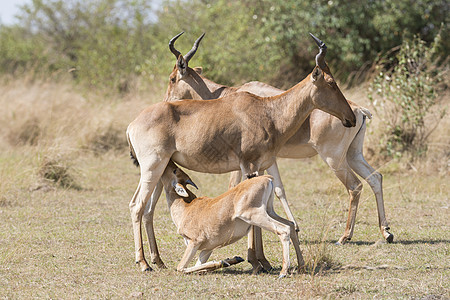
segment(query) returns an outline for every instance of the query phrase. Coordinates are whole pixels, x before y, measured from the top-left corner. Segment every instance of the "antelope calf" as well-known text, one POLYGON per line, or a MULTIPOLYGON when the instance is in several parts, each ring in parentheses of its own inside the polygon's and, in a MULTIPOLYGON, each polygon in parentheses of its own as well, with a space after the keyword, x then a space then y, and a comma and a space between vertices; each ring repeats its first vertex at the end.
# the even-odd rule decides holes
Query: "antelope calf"
POLYGON ((178 266, 177 271, 188 273, 199 271, 211 270, 241 262, 243 259, 237 257, 218 262, 206 262, 214 249, 228 245, 237 241, 248 233, 251 226, 255 225, 277 234, 282 242, 283 250, 283 261, 280 277, 286 276, 289 268, 289 240, 291 239, 296 251, 299 267, 304 264, 299 245, 299 241, 293 223, 277 215, 273 208, 273 201, 274 189, 271 176, 262 176, 243 181, 235 187, 220 196, 213 198, 204 197, 198 198, 185 186, 189 184, 196 186, 185 172, 180 169, 170 160, 161 178, 165 190, 166 196, 172 219, 176 226, 179 234, 183 236, 187 244, 187 248, 178 266), (196 266, 189 268, 187 266, 198 250, 201 251, 196 266))

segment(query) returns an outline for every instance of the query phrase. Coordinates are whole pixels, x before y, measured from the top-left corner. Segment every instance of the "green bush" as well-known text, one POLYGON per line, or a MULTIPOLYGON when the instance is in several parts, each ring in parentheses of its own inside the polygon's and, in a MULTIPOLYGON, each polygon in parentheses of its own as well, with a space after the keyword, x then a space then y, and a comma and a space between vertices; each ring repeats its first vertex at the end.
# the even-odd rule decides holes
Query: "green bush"
POLYGON ((7 66, 0 70, 7 73, 13 66, 18 64, 26 66, 37 64, 46 74, 53 74, 59 72, 69 72, 75 80, 91 87, 113 87, 120 91, 126 91, 131 80, 140 74, 137 70, 146 57, 150 57, 152 49, 152 26, 145 17, 152 11, 146 1, 126 0, 103 0, 99 1, 91 0, 84 1, 78 0, 35 0, 21 8, 20 24, 13 28, 2 26, 0 33, 0 41, 8 41, 0 47, 0 66, 7 66), (23 34, 14 35, 15 31, 23 34), (32 48, 36 42, 37 49, 32 48))
POLYGON ((169 39, 181 31, 187 32, 176 44, 182 53, 186 53, 192 46, 193 41, 203 32, 208 33, 191 65, 202 65, 210 78, 221 83, 234 85, 253 80, 260 80, 286 89, 305 77, 312 69, 317 48, 307 33, 314 33, 328 44, 327 60, 336 77, 344 80, 353 77, 353 73, 371 64, 378 54, 400 44, 404 38, 412 38, 416 33, 429 44, 436 34, 441 23, 445 24, 440 54, 449 53, 448 23, 449 7, 446 0, 391 0, 379 1, 333 0, 329 1, 297 0, 163 0, 157 12, 146 0, 34 0, 22 7, 18 25, 0 27, 0 72, 4 73, 31 70, 40 74, 70 74, 75 82, 96 88, 106 88, 113 91, 125 92, 142 77, 143 86, 151 85, 153 80, 165 77, 170 73, 175 61, 167 46, 169 39))
POLYGON ((48 61, 48 57, 46 52, 46 48, 43 41, 35 34, 18 25, 8 27, 2 26, 0 28, 0 73, 14 74, 17 75, 26 72, 40 70, 46 66, 48 61))
POLYGON ((396 54, 390 57, 381 59, 377 68, 379 72, 370 86, 370 98, 374 107, 381 118, 383 131, 380 147, 385 157, 399 157, 407 153, 412 160, 425 154, 427 150, 428 137, 446 113, 445 109, 435 107, 438 103, 438 93, 440 85, 443 80, 443 73, 446 66, 436 55, 436 50, 441 41, 441 36, 437 35, 433 45, 427 46, 424 41, 417 37, 411 40, 405 40, 396 54))

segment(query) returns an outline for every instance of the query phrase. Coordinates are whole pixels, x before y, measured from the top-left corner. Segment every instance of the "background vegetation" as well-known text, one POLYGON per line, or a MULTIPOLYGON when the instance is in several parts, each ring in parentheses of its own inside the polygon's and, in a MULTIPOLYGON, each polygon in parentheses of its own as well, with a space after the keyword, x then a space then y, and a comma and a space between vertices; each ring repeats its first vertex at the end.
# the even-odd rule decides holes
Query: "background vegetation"
POLYGON ((167 48, 168 40, 182 30, 187 33, 177 44, 184 54, 202 32, 208 33, 194 62, 207 68, 210 79, 227 84, 238 84, 251 80, 261 80, 287 89, 311 71, 316 46, 307 33, 312 32, 324 40, 329 48, 327 58, 336 76, 341 79, 352 79, 359 70, 368 68, 380 53, 384 53, 401 44, 404 39, 412 39, 417 33, 424 42, 431 43, 442 27, 442 44, 439 49, 439 55, 446 55, 450 48, 448 29, 449 3, 444 0, 419 0, 350 1, 338 0, 322 1, 216 0, 164 1, 156 8, 144 0, 30 0, 29 4, 23 7, 16 25, 0 27, 0 71, 4 73, 17 73, 29 68, 39 73, 71 72, 76 81, 94 87, 113 87, 123 91, 139 77, 151 80, 167 75, 173 64, 173 58, 167 48))
MULTIPOLYGON (((233 1, 160 1, 158 7, 145 0, 32 0, 22 9, 16 25, 0 25, 0 298, 81 298, 176 297, 195 298, 200 295, 210 298, 413 298, 442 299, 449 296, 449 220, 448 216, 450 148, 448 105, 449 4, 445 1, 293 1, 233 1), (134 249, 128 203, 138 183, 138 171, 129 160, 124 128, 149 104, 161 101, 175 61, 167 46, 168 40, 181 31, 187 32, 177 42, 177 48, 185 54, 200 33, 207 34, 190 66, 203 65, 205 76, 220 83, 235 85, 252 80, 260 80, 284 88, 290 87, 312 70, 317 49, 307 32, 313 32, 328 44, 327 61, 347 98, 370 109, 375 115, 368 123, 364 154, 382 174, 387 217, 395 237, 393 245, 382 244, 374 198, 367 185, 362 194, 353 241, 341 248, 333 245, 343 232, 347 215, 348 195, 343 186, 319 158, 304 160, 280 160, 281 172, 291 207, 301 227, 301 247, 310 267, 306 273, 275 281, 281 262, 279 243, 275 235, 265 234, 265 250, 276 271, 251 277, 247 263, 203 276, 183 276, 173 271, 184 250, 184 244, 171 223, 165 200, 158 203, 155 223, 160 250, 169 269, 142 275, 134 266, 134 249)), ((226 190, 227 175, 191 174, 200 187, 198 195, 217 195, 226 190)), ((213 259, 245 254, 245 240, 215 253, 213 259)))

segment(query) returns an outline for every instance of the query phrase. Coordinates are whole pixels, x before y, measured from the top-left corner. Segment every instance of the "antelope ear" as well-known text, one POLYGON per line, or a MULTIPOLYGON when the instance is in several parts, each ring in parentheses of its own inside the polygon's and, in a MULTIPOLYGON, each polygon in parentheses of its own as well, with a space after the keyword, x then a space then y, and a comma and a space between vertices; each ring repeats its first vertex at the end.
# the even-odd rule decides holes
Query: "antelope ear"
POLYGON ((197 73, 201 75, 203 70, 203 68, 201 67, 194 67, 193 70, 197 73))
POLYGON ((317 81, 323 74, 321 69, 320 68, 316 66, 311 74, 311 78, 313 82, 317 81))
POLYGON ((181 55, 180 55, 177 61, 176 66, 182 77, 183 76, 186 74, 187 67, 187 63, 183 56, 181 55))
POLYGON ((175 191, 179 196, 184 197, 189 197, 189 195, 183 186, 179 183, 178 183, 174 186, 175 190, 175 191))

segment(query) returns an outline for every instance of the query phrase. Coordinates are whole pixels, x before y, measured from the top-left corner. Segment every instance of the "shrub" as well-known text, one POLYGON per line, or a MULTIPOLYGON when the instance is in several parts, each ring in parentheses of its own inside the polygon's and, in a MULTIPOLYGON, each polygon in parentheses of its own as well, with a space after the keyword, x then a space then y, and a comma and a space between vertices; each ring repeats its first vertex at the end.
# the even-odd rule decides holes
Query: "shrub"
MULTIPOLYGON (((325 41, 330 49, 326 57, 337 78, 346 79, 354 72, 375 59, 377 54, 395 46, 404 38, 409 38, 418 33, 429 43, 439 30, 439 24, 446 23, 449 12, 448 0, 393 0, 377 1, 335 0, 331 1, 295 0, 216 0, 212 1, 196 0, 164 0, 155 5, 143 0, 34 0, 21 8, 19 23, 13 26, 0 26, 0 72, 8 73, 31 69, 40 74, 70 74, 75 81, 91 87, 101 87, 125 93, 129 86, 139 83, 140 77, 151 80, 169 74, 175 61, 167 46, 168 40, 181 31, 186 31, 185 36, 176 43, 182 53, 186 53, 192 46, 193 41, 203 32, 208 33, 193 63, 203 65, 210 78, 224 84, 234 85, 253 80, 260 80, 286 88, 291 86, 307 75, 312 69, 317 48, 307 33, 312 32, 325 41)), ((449 38, 443 38, 441 53, 448 53, 450 47, 449 38)))
POLYGON ((85 148, 91 151, 97 155, 105 153, 111 150, 118 151, 124 151, 124 149, 127 149, 128 145, 124 131, 114 128, 111 124, 107 126, 99 128, 88 136, 85 148))
POLYGON ((39 167, 38 171, 38 175, 45 180, 54 183, 59 186, 65 188, 70 188, 79 189, 81 188, 75 181, 71 173, 71 168, 70 164, 66 161, 58 157, 51 157, 45 156, 42 160, 39 167))
POLYGON ((30 118, 24 122, 19 126, 15 128, 11 128, 11 130, 8 135, 9 142, 13 145, 31 145, 33 146, 38 144, 39 139, 42 135, 42 131, 41 127, 37 118, 30 118))
POLYGON ((378 74, 374 79, 369 88, 369 97, 382 122, 382 130, 380 144, 381 153, 385 158, 400 157, 407 153, 412 160, 423 155, 427 152, 428 137, 441 120, 447 111, 436 107, 439 102, 439 89, 443 80, 445 64, 435 54, 440 42, 441 37, 439 33, 429 47, 418 36, 411 40, 405 40, 395 55, 382 58, 377 66, 378 74))

